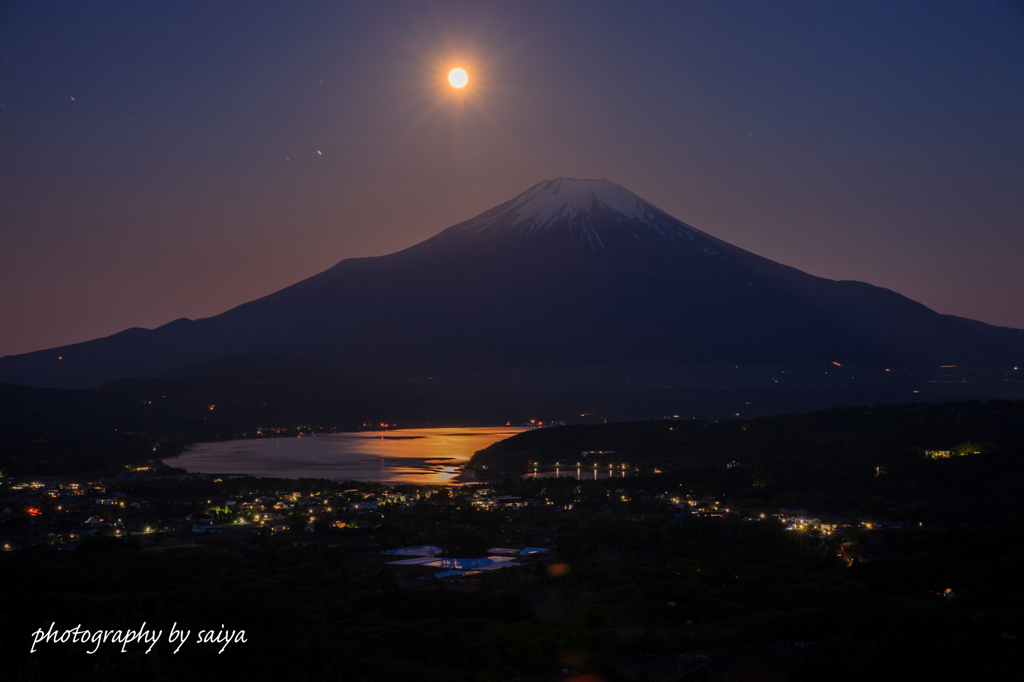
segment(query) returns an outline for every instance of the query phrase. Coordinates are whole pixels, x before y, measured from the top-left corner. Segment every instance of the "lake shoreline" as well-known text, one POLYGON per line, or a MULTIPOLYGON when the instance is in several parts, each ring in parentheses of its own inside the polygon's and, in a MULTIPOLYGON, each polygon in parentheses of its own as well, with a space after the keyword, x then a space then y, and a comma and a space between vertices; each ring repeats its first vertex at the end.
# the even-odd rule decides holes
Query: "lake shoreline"
POLYGON ((380 482, 389 485, 405 484, 458 485, 483 482, 478 473, 464 468, 474 453, 494 443, 527 430, 531 427, 497 426, 418 429, 368 430, 282 437, 274 435, 193 444, 176 457, 164 459, 165 464, 197 474, 225 476, 248 476, 282 478, 323 478, 336 481, 380 482))

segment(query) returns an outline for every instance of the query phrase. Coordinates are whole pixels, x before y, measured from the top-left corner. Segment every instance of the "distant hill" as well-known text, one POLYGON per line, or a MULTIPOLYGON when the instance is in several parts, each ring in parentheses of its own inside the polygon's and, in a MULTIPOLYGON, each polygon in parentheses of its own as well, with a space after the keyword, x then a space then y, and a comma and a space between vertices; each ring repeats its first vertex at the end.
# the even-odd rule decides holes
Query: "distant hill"
POLYGON ((611 465, 628 465, 628 475, 650 474, 657 468, 666 471, 714 469, 724 472, 729 463, 738 464, 736 475, 745 476, 774 467, 813 468, 823 475, 848 470, 867 480, 879 473, 874 466, 904 466, 924 458, 925 451, 952 451, 965 443, 984 454, 998 452, 1017 458, 1024 449, 1024 401, 991 401, 912 405, 834 408, 795 415, 714 421, 683 420, 564 426, 527 431, 496 443, 476 453, 468 465, 481 478, 521 477, 538 464, 542 472, 560 464, 561 475, 575 477, 578 462, 582 479, 592 477, 595 464, 603 475, 611 465))

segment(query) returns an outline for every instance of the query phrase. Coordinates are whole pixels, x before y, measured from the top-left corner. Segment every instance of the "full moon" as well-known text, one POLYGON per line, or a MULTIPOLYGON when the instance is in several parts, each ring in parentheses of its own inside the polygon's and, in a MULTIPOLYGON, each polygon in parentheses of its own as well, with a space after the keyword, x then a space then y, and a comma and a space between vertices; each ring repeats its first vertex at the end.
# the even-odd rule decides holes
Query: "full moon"
POLYGON ((456 88, 462 88, 468 83, 468 76, 466 71, 461 68, 456 68, 451 70, 448 76, 448 79, 451 85, 456 88))

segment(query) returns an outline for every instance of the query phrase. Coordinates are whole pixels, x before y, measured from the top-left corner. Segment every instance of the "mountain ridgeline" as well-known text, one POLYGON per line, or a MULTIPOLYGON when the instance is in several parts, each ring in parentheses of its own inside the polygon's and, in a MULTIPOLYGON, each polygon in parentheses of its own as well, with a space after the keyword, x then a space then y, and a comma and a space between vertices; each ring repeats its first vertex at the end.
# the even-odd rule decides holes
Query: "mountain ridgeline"
MULTIPOLYGON (((771 390, 788 370, 789 391, 814 388, 831 392, 807 408, 861 401, 908 401, 920 398, 1024 397, 1024 386, 1012 367, 1024 364, 1024 332, 937 313, 894 292, 863 283, 815 277, 732 246, 678 220, 611 181, 559 179, 542 182, 509 201, 400 252, 380 257, 348 259, 321 273, 278 292, 203 320, 180 319, 153 330, 130 329, 106 338, 0 359, 0 381, 37 387, 86 389, 129 377, 211 374, 228 358, 245 358, 258 378, 261 357, 289 357, 322 364, 323 371, 429 386, 431 381, 474 387, 474 397, 485 401, 513 389, 536 393, 736 390, 722 368, 754 373, 759 390, 771 390), (824 377, 833 364, 858 367, 858 377, 824 377), (819 384, 800 384, 801 371, 819 384)), ((788 409, 784 399, 773 409, 788 409)))

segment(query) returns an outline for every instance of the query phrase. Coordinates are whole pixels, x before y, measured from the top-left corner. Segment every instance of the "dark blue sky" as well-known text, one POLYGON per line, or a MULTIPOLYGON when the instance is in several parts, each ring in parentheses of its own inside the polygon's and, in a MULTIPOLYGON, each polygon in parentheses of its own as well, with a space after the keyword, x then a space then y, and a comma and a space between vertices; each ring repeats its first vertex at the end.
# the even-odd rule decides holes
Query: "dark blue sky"
POLYGON ((347 258, 401 250, 553 176, 609 178, 704 231, 754 252, 820 276, 866 281, 898 291, 941 312, 1024 328, 1024 8, 1014 3, 686 3, 540 2, 494 3, 67 3, 6 3, 0 15, 0 355, 84 340, 134 326, 155 326, 179 317, 205 317, 288 285, 347 258), (443 79, 454 65, 467 68, 471 84, 456 92, 443 79))

